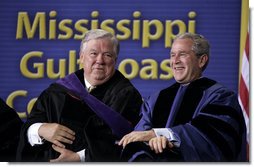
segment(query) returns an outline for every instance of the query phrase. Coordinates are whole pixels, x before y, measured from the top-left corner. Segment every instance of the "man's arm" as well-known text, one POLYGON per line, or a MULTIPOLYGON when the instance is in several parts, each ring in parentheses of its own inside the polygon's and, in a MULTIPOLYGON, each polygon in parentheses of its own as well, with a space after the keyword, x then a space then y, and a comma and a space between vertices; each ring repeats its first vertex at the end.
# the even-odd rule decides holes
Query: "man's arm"
POLYGON ((43 140, 46 140, 58 146, 63 148, 65 147, 64 143, 68 144, 72 144, 75 138, 75 132, 68 128, 68 127, 55 123, 36 123, 32 125, 31 125, 28 130, 27 133, 29 143, 33 146, 37 144, 42 144, 44 143, 43 140))
POLYGON ((149 142, 149 140, 155 137, 156 137, 156 136, 153 130, 149 130, 147 131, 134 131, 126 135, 119 141, 118 145, 122 145, 124 148, 128 143, 133 142, 141 141, 145 142, 149 142))

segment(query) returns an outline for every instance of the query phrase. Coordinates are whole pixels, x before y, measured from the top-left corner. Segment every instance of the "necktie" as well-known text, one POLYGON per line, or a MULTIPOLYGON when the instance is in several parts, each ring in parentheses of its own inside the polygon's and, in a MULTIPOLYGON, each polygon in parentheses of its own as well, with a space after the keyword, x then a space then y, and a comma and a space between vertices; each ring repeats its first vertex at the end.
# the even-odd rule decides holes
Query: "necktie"
POLYGON ((97 87, 94 86, 90 86, 88 89, 89 94, 90 92, 97 87))
POLYGON ((179 89, 178 90, 175 98, 170 111, 170 114, 167 121, 166 127, 171 127, 173 122, 174 122, 175 117, 182 102, 183 97, 188 86, 186 86, 180 85, 179 89))

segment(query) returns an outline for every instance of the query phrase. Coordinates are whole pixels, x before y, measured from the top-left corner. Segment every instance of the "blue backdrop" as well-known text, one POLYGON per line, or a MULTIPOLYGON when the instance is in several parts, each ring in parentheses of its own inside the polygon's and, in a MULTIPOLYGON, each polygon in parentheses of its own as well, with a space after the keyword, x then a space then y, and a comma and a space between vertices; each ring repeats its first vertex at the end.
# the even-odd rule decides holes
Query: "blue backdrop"
POLYGON ((85 32, 90 29, 101 28, 116 34, 121 43, 117 68, 128 77, 145 98, 155 91, 169 86, 174 80, 169 70, 168 59, 171 46, 171 40, 179 33, 187 31, 201 34, 210 40, 211 48, 211 61, 204 75, 218 81, 236 91, 238 87, 238 65, 239 59, 241 4, 241 0, 158 0, 154 1, 144 0, 109 0, 105 1, 99 0, 45 0, 41 1, 23 0, 0 0, 0 7, 0 41, 0 97, 17 110, 22 118, 26 117, 27 112, 32 105, 35 99, 49 84, 75 70, 79 68, 77 61, 78 57, 80 41, 85 32))

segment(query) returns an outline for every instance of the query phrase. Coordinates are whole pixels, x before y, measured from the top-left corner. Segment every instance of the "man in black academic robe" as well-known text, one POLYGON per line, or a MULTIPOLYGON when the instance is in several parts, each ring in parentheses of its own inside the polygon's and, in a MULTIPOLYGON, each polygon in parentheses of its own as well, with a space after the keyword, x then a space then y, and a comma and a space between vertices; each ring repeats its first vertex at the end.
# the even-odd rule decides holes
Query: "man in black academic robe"
POLYGON ((87 32, 81 43, 80 52, 80 61, 83 65, 83 69, 77 71, 63 78, 58 80, 40 94, 21 132, 21 138, 17 153, 17 161, 49 161, 53 162, 58 161, 119 161, 120 149, 116 142, 125 134, 131 131, 140 118, 139 113, 142 102, 142 98, 137 90, 128 79, 123 76, 119 71, 115 69, 117 57, 119 50, 119 43, 115 36, 108 32, 100 29, 95 29, 87 32), (30 130, 36 126, 38 129, 30 130), (31 133, 35 131, 39 133, 31 133), (70 156, 70 151, 73 156, 70 156), (96 88, 92 90, 89 88, 96 88), (91 90, 90 94, 87 92, 91 90))
MULTIPOLYGON (((28 142, 26 134, 28 127, 37 122, 56 122, 66 126, 76 132, 74 143, 66 146, 66 148, 76 152, 86 148, 86 161, 120 161, 116 158, 119 156, 119 147, 115 143, 118 139, 113 135, 111 130, 105 122, 100 118, 82 101, 72 96, 67 89, 58 84, 54 83, 40 95, 33 108, 28 120, 22 130, 21 135, 21 139, 18 151, 18 161, 47 161, 56 158, 60 155, 52 149, 52 143, 48 142, 42 145, 31 146, 28 142)), ((126 78, 117 70, 114 75, 110 80, 96 88, 91 94, 113 109, 118 112, 134 125, 139 121, 139 111, 142 99, 138 92, 126 78)), ((84 86, 83 74, 83 70, 80 70, 75 73, 76 74, 84 86)))
POLYGON ((10 162, 15 161, 16 157, 16 151, 19 139, 19 135, 21 127, 23 123, 14 109, 10 107, 0 98, 0 119, 1 117, 0 126, 0 161, 6 162, 10 162))

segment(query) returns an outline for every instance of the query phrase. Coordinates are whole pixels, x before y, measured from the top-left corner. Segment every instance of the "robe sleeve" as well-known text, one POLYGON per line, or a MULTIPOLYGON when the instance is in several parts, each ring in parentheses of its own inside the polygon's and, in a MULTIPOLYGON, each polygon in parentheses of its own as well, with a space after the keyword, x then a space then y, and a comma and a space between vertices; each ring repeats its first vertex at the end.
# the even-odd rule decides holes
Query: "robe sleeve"
POLYGON ((242 144, 244 143, 245 129, 243 119, 242 112, 237 99, 237 95, 233 92, 221 87, 215 90, 207 91, 201 100, 200 104, 195 113, 192 119, 189 123, 172 127, 172 130, 180 136, 181 140, 181 144, 180 148, 184 161, 238 161, 239 154, 242 148, 242 144))
POLYGON ((38 98, 32 109, 32 111, 29 116, 29 118, 24 124, 21 129, 20 135, 20 139, 17 151, 17 153, 16 157, 17 161, 27 161, 25 162, 32 161, 48 161, 48 157, 44 156, 43 153, 44 150, 51 147, 51 143, 50 145, 49 142, 44 142, 46 143, 42 145, 38 145, 33 147, 29 144, 27 136, 27 131, 30 126, 35 123, 42 122, 51 122, 47 119, 49 118, 56 117, 57 113, 53 114, 56 110, 54 106, 55 105, 51 105, 54 97, 50 96, 47 92, 48 91, 43 91, 39 97, 38 98), (55 111, 53 112, 48 112, 48 114, 47 115, 47 111, 55 111))
POLYGON ((156 92, 155 94, 151 96, 142 104, 141 109, 141 113, 140 113, 142 116, 140 120, 136 126, 135 129, 137 131, 149 130, 153 128, 152 119, 152 111, 153 111, 156 100, 158 97, 160 92, 156 92))

